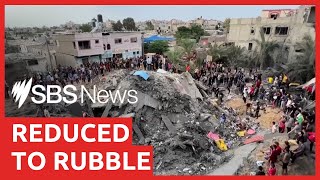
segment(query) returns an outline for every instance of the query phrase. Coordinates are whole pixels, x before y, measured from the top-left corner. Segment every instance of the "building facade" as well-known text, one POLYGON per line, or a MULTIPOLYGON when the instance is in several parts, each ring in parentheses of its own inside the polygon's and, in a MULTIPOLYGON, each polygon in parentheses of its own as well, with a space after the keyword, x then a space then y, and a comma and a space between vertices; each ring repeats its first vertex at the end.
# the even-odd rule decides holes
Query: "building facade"
POLYGON ((65 66, 79 67, 82 64, 95 62, 99 63, 111 58, 116 57, 126 59, 141 56, 142 52, 141 33, 139 32, 102 32, 97 33, 87 33, 65 34, 55 35, 56 47, 56 58, 57 64, 65 66))
POLYGON ((45 57, 46 63, 49 68, 49 69, 54 68, 56 67, 55 52, 53 44, 50 44, 49 39, 48 42, 48 46, 46 43, 46 39, 42 39, 42 37, 36 37, 38 38, 33 38, 33 40, 29 39, 25 40, 9 40, 6 42, 10 45, 14 46, 18 46, 20 50, 20 53, 30 54, 28 55, 32 54, 36 57, 42 56, 45 57))
POLYGON ((126 59, 143 56, 142 55, 142 34, 139 32, 115 32, 111 33, 102 33, 103 51, 104 49, 103 58, 104 59, 116 57, 126 59))
POLYGON ((296 44, 302 40, 305 35, 309 35, 315 40, 315 6, 301 6, 297 9, 289 9, 267 10, 263 10, 260 17, 254 18, 241 18, 231 19, 230 24, 230 28, 229 32, 227 36, 227 41, 236 45, 247 48, 247 50, 252 51, 257 48, 257 44, 256 40, 261 41, 260 29, 264 30, 263 31, 264 35, 266 41, 275 41, 281 44, 281 51, 284 51, 289 61, 293 61, 300 50, 297 48, 296 44))
POLYGON ((48 71, 49 67, 47 63, 46 58, 44 55, 36 55, 32 53, 11 53, 5 55, 5 71, 6 81, 12 83, 23 78, 26 75, 30 73, 44 73, 48 71))

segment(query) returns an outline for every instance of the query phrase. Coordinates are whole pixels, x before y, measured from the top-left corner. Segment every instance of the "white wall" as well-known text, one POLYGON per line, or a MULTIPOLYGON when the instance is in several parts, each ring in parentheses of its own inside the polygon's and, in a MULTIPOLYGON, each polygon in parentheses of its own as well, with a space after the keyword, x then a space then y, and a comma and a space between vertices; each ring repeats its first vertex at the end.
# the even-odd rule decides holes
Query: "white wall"
MULTIPOLYGON (((139 51, 139 55, 141 56, 142 50, 142 45, 141 34, 140 32, 138 33, 110 33, 110 35, 104 36, 102 38, 103 43, 107 46, 107 44, 110 44, 112 53, 115 54, 127 54, 130 52, 134 52, 139 51), (116 44, 114 40, 118 38, 120 38, 122 39, 122 43, 120 43, 116 44), (137 38, 137 42, 131 42, 131 38, 137 38), (128 51, 128 53, 125 52, 128 51)), ((105 52, 108 51, 106 48, 105 52)), ((130 56, 129 54, 128 58, 130 56)))

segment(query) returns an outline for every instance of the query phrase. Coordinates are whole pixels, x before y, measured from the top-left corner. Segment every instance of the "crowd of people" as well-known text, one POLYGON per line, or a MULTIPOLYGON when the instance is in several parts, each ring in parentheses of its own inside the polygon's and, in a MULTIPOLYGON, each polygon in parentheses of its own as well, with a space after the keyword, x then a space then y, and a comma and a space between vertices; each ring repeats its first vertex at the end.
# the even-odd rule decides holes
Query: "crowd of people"
MULTIPOLYGON (((276 163, 282 163, 282 174, 284 175, 288 174, 288 168, 289 162, 294 163, 298 157, 304 155, 307 149, 306 147, 309 143, 309 151, 313 152, 315 140, 315 115, 314 108, 310 111, 303 109, 304 104, 300 102, 306 97, 306 95, 289 93, 289 80, 286 74, 281 74, 277 76, 271 76, 265 79, 262 79, 262 74, 257 70, 250 69, 246 70, 238 68, 225 67, 221 64, 217 64, 204 61, 202 66, 194 71, 193 75, 194 79, 198 80, 209 87, 208 93, 213 93, 218 98, 218 102, 223 102, 226 93, 230 93, 231 87, 241 96, 246 107, 246 114, 258 119, 263 109, 265 113, 267 105, 281 110, 283 114, 282 119, 275 119, 272 123, 271 133, 287 133, 289 139, 296 143, 298 147, 294 150, 290 149, 289 141, 286 141, 285 147, 281 148, 278 142, 275 142, 270 148, 270 152, 266 152, 268 163, 267 173, 264 173, 264 168, 260 165, 255 175, 276 175, 276 163)), ((223 113, 220 119, 220 123, 224 123, 226 119, 223 113)), ((186 65, 186 71, 190 71, 190 66, 186 65)), ((314 89, 310 99, 314 98, 314 89)))
MULTIPOLYGON (((309 143, 309 149, 312 153, 315 140, 315 115, 314 110, 310 112, 303 111, 303 107, 299 104, 298 96, 288 92, 289 86, 289 80, 285 73, 278 76, 271 76, 264 80, 262 78, 262 74, 256 69, 252 69, 246 70, 242 68, 234 67, 235 68, 227 67, 222 64, 218 64, 204 60, 202 65, 191 73, 191 66, 187 63, 185 71, 190 72, 195 79, 201 82, 208 87, 207 93, 216 96, 219 103, 222 103, 226 94, 230 94, 232 89, 237 94, 242 96, 243 102, 246 107, 246 114, 259 120, 261 110, 265 110, 266 105, 274 108, 278 108, 282 110, 284 114, 281 119, 275 119, 271 128, 271 133, 288 133, 289 139, 297 141, 298 148, 294 150, 290 149, 288 140, 283 148, 276 142, 270 146, 270 151, 266 152, 266 157, 269 166, 267 175, 276 175, 276 168, 275 164, 281 162, 282 164, 282 174, 288 174, 287 168, 290 161, 293 163, 306 152, 306 143, 309 143)), ((33 75, 33 83, 45 85, 52 84, 57 84, 63 86, 69 84, 90 83, 96 76, 108 76, 108 72, 117 69, 137 69, 150 71, 154 70, 161 69, 171 72, 176 72, 178 71, 168 58, 158 55, 151 57, 141 57, 128 59, 114 58, 98 63, 90 63, 82 64, 78 67, 66 67, 59 65, 53 71, 46 74, 42 74, 38 73, 33 75)), ((263 166, 259 166, 256 175, 265 175, 263 166)), ((227 118, 223 117, 220 123, 225 122, 227 118)))
MULTIPOLYGON (((49 84, 55 84, 63 86, 70 84, 90 83, 95 77, 99 76, 107 76, 108 72, 118 69, 127 69, 132 70, 136 69, 145 70, 152 70, 163 69, 172 72, 176 72, 176 69, 173 64, 168 61, 167 57, 160 57, 160 55, 156 55, 151 58, 145 57, 141 57, 126 59, 118 58, 106 59, 99 63, 95 62, 91 63, 87 63, 81 64, 77 67, 65 66, 58 65, 54 70, 45 74, 41 73, 37 73, 32 75, 34 84, 48 85, 49 84)), ((31 77, 26 77, 27 79, 31 77)))

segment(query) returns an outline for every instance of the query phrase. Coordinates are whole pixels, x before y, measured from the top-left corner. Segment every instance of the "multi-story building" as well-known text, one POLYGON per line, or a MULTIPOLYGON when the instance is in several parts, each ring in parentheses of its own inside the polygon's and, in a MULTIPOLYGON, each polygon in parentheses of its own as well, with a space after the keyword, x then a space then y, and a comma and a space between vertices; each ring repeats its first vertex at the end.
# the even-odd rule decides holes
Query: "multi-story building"
POLYGON ((72 66, 74 67, 84 63, 91 62, 100 62, 101 58, 101 54, 103 54, 103 45, 101 40, 102 38, 102 33, 77 33, 75 34, 61 34, 54 36, 56 44, 56 58, 57 64, 68 66, 72 66))
POLYGON ((227 41, 246 48, 250 51, 255 49, 257 46, 256 40, 261 41, 260 29, 262 28, 264 35, 266 41, 276 41, 280 44, 283 49, 281 49, 282 53, 286 54, 288 61, 294 61, 296 56, 301 50, 295 45, 302 40, 305 35, 310 35, 314 40, 315 36, 315 6, 301 6, 297 9, 287 9, 267 10, 263 10, 260 17, 254 18, 241 18, 231 19, 230 24, 230 28, 229 33, 227 36, 227 41))
POLYGON ((100 32, 98 33, 82 33, 64 34, 56 35, 55 38, 57 47, 56 50, 56 58, 57 64, 76 67, 82 64, 89 62, 96 62, 100 63, 106 59, 114 57, 117 57, 125 59, 134 57, 141 56, 142 52, 141 32, 100 32))
POLYGON ((142 34, 139 32, 115 32, 111 33, 105 32, 103 34, 102 32, 102 37, 103 47, 104 53, 102 57, 103 59, 108 58, 116 57, 125 59, 130 58, 138 57, 142 56, 142 34))

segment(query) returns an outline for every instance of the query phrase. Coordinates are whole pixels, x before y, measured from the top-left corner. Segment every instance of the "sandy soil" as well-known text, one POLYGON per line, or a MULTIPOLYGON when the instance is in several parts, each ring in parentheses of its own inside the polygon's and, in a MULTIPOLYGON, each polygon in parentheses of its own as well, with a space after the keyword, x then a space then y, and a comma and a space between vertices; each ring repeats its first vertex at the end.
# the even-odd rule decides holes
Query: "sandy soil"
MULTIPOLYGON (((260 122, 260 124, 261 128, 266 129, 271 129, 272 123, 273 121, 278 122, 281 118, 283 114, 283 112, 278 108, 266 107, 266 111, 260 111, 260 117, 255 121, 260 122)), ((239 115, 243 118, 247 115, 245 113, 246 109, 246 106, 241 97, 235 97, 227 101, 225 105, 228 107, 230 107, 237 111, 239 115)))

